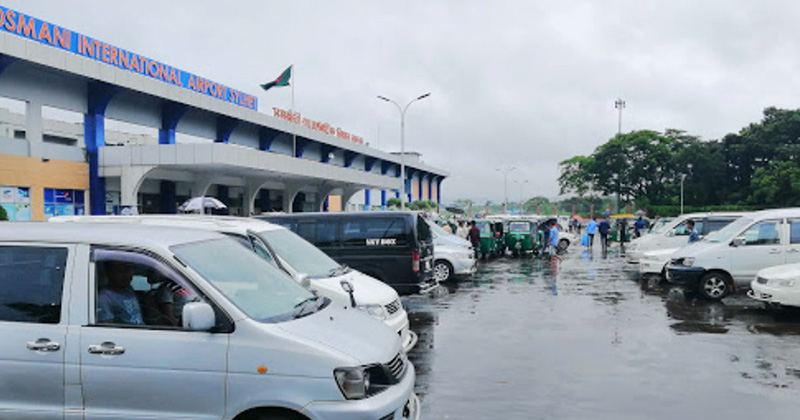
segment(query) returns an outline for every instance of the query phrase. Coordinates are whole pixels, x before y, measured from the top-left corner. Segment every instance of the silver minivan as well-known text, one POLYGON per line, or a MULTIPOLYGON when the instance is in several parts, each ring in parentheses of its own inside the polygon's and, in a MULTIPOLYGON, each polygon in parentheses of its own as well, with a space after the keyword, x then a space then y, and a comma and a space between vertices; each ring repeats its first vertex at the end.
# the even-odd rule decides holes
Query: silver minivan
POLYGON ((392 419, 419 418, 419 403, 413 392, 415 372, 402 350, 398 335, 363 312, 332 305, 328 299, 313 295, 274 266, 236 244, 235 240, 214 232, 160 227, 94 224, 2 223, 0 242, 0 419, 392 419))

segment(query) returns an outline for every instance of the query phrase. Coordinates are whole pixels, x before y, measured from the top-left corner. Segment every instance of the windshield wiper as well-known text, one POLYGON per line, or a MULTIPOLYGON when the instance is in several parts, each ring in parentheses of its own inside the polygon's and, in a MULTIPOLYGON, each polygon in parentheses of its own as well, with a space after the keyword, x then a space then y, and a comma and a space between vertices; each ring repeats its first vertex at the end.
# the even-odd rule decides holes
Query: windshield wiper
MULTIPOLYGON (((294 320, 301 317, 307 315, 306 313, 304 313, 308 303, 312 302, 316 302, 321 297, 316 295, 312 295, 298 303, 293 306, 298 311, 294 315, 294 320)), ((315 311, 310 311, 308 314, 312 313, 315 311)))
POLYGON ((333 277, 345 274, 351 271, 351 270, 347 265, 343 264, 334 268, 329 271, 329 277, 333 277))

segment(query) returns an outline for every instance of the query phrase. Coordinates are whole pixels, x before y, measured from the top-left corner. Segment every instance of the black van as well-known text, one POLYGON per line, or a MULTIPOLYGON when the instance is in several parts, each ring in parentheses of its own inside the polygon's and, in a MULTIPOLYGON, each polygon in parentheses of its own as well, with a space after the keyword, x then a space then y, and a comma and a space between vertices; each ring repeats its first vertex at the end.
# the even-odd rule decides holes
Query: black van
POLYGON ((310 242, 337 261, 389 284, 401 294, 424 293, 436 286, 433 274, 433 241, 429 226, 421 216, 414 212, 349 212, 345 213, 305 213, 255 216, 257 218, 286 227, 310 242))

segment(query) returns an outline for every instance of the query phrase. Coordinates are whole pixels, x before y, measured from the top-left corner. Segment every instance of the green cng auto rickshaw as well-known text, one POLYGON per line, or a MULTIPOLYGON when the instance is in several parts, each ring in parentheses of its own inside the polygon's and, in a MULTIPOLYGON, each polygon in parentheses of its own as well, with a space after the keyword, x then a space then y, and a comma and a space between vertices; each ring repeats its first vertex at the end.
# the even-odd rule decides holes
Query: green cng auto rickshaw
POLYGON ((515 256, 522 255, 528 252, 532 252, 534 249, 533 237, 532 236, 533 226, 531 222, 523 220, 516 221, 509 221, 507 227, 504 237, 505 243, 505 247, 515 256))
POLYGON ((499 251, 497 239, 495 231, 496 231, 496 223, 489 220, 477 220, 476 225, 480 231, 480 245, 479 249, 480 257, 484 259, 496 256, 499 251))

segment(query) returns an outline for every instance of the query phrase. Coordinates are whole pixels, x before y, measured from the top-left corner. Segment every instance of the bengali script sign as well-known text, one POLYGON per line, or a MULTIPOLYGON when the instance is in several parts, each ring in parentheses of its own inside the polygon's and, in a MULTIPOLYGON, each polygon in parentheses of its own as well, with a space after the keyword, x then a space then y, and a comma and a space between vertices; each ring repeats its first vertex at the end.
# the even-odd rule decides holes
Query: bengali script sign
POLYGON ((308 118, 303 118, 300 113, 277 108, 273 108, 274 113, 274 117, 288 121, 298 125, 302 125, 310 129, 338 137, 338 138, 360 144, 365 143, 363 138, 350 133, 338 127, 335 127, 327 123, 312 120, 308 118))
POLYGON ((226 86, 117 47, 4 7, 0 7, 0 30, 38 42, 110 65, 187 89, 253 110, 258 110, 258 102, 256 97, 226 86))

